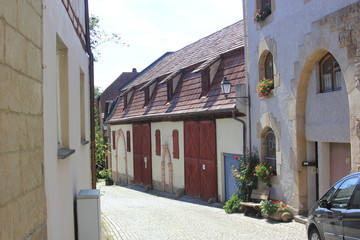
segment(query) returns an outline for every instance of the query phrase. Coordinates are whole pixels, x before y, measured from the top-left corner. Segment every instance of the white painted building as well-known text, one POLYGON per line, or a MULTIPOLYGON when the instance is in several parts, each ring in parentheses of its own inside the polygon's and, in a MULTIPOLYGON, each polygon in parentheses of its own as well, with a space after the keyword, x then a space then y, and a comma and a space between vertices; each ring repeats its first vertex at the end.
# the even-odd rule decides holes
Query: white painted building
POLYGON ((271 198, 282 200, 295 207, 301 212, 306 212, 320 195, 332 184, 344 175, 360 170, 360 64, 359 27, 360 5, 358 0, 329 0, 317 1, 311 0, 297 1, 275 0, 258 0, 256 1, 243 1, 244 5, 246 40, 246 68, 251 98, 251 144, 257 147, 263 160, 269 159, 276 164, 277 175, 272 178, 271 198), (268 96, 260 98, 256 92, 256 86, 263 77, 274 79, 274 88, 268 96), (258 9, 268 8, 272 9, 270 14, 258 22, 253 19, 258 9))
POLYGON ((86 42, 86 8, 87 1, 79 0, 62 1, 44 0, 43 5, 43 94, 44 132, 38 134, 44 134, 44 164, 47 211, 47 233, 48 239, 70 240, 76 238, 75 198, 80 189, 91 189, 90 138, 90 82, 89 66, 90 62, 86 42))

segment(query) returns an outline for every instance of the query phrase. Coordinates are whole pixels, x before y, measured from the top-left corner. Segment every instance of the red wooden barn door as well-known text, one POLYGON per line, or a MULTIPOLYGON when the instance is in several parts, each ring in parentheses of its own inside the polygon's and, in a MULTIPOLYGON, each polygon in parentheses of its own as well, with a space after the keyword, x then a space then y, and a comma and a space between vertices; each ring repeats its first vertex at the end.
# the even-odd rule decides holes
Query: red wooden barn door
POLYGON ((200 133, 199 146, 200 150, 199 154, 200 174, 201 190, 200 194, 202 199, 207 200, 210 198, 217 198, 217 188, 216 165, 216 146, 215 129, 215 125, 213 121, 203 121, 199 123, 199 135, 200 133))
POLYGON ((212 197, 217 198, 217 187, 216 164, 216 148, 215 127, 215 123, 212 121, 190 121, 185 123, 184 133, 185 157, 185 188, 188 195, 207 200, 212 197))
POLYGON ((138 184, 148 185, 152 185, 152 173, 151 150, 151 145, 150 124, 133 124, 133 147, 134 151, 133 155, 134 167, 134 182, 138 184))
POLYGON ((198 146, 199 142, 199 131, 197 122, 192 121, 190 122, 185 122, 184 135, 184 147, 185 153, 184 151, 185 159, 184 157, 185 165, 185 190, 188 195, 196 197, 200 197, 200 179, 198 161, 199 150, 198 146))

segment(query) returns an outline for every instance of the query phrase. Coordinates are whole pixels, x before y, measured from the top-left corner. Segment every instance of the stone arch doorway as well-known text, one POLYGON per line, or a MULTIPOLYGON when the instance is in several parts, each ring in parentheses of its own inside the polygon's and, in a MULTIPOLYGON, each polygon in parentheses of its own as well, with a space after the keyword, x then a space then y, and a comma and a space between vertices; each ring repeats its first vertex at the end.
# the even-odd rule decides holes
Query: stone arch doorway
POLYGON ((128 183, 128 166, 127 149, 127 145, 125 136, 122 130, 123 129, 120 129, 116 131, 116 144, 115 149, 116 147, 115 156, 116 166, 114 179, 116 183, 117 182, 128 183), (119 167, 119 163, 123 163, 125 164, 124 171, 125 169, 125 174, 124 179, 122 179, 122 175, 124 175, 124 173, 122 174, 120 173, 121 169, 121 167, 119 167), (123 157, 123 159, 119 158, 123 157))
MULTIPOLYGON (((351 74, 348 67, 350 62, 347 56, 347 48, 341 49, 334 44, 323 45, 319 44, 311 47, 307 46, 308 52, 300 54, 305 59, 300 59, 301 69, 302 70, 294 75, 300 77, 294 81, 297 86, 295 101, 295 133, 296 138, 294 138, 296 148, 295 152, 297 161, 296 165, 299 208, 299 212, 306 212, 317 199, 320 195, 324 193, 330 185, 331 181, 331 169, 336 166, 331 160, 331 149, 334 144, 342 143, 347 143, 348 152, 350 152, 350 112, 348 90, 349 89, 348 82, 351 74), (343 73, 342 88, 340 91, 332 93, 322 93, 319 91, 320 65, 321 60, 330 53, 338 61, 343 73), (331 103, 326 100, 336 100, 331 103), (337 123, 340 119, 342 126, 337 123), (304 163, 310 163, 305 167, 304 163), (323 130, 327 127, 326 131, 323 130)), ((329 35, 334 38, 338 36, 334 33, 329 35)), ((315 39, 319 37, 313 34, 315 39)))

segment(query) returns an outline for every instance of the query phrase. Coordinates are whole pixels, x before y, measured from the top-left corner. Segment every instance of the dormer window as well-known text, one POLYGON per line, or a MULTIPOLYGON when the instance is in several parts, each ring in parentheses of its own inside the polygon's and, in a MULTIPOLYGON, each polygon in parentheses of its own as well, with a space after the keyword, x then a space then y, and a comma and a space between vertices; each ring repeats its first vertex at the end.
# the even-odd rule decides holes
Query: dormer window
POLYGON ((167 82, 167 102, 170 102, 173 96, 173 81, 171 80, 167 82))
POLYGON ((124 94, 126 95, 123 95, 124 106, 124 110, 127 106, 128 104, 128 94, 124 94))
POLYGON ((146 87, 144 90, 144 106, 147 106, 149 102, 150 98, 149 89, 149 87, 146 87))
POLYGON ((109 100, 105 102, 104 117, 105 118, 107 118, 108 114, 109 115, 113 102, 112 100, 109 100))
POLYGON ((208 68, 204 70, 201 73, 201 80, 202 88, 202 92, 201 96, 203 96, 207 94, 210 88, 210 71, 208 68))

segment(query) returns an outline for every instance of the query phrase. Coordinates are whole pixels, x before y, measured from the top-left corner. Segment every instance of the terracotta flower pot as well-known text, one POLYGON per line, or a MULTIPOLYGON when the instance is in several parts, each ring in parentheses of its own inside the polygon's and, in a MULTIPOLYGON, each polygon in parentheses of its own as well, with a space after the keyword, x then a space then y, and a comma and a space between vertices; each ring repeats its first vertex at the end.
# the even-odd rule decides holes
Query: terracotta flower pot
POLYGON ((264 216, 267 218, 273 219, 274 220, 288 222, 292 220, 293 216, 291 212, 287 211, 283 211, 281 212, 277 212, 269 216, 264 216))
POLYGON ((115 184, 114 183, 112 179, 106 179, 105 181, 105 185, 108 186, 115 184))

